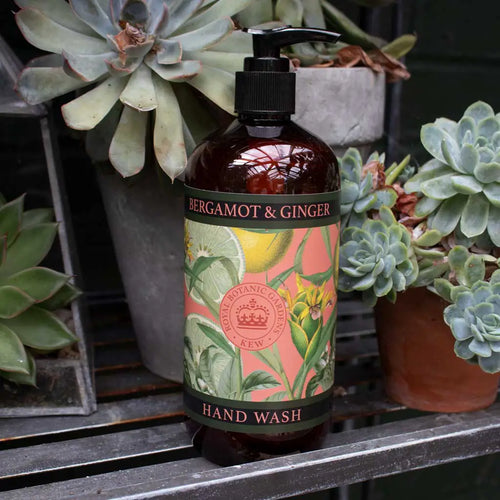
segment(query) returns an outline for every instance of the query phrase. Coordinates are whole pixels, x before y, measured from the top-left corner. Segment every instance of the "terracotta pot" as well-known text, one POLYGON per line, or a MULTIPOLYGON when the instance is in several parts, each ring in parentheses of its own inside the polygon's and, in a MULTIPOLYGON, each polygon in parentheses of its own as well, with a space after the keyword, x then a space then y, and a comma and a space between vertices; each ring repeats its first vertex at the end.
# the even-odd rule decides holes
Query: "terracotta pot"
POLYGON ((495 401, 500 374, 486 374, 478 366, 470 364, 456 356, 454 352, 454 339, 450 330, 443 320, 443 311, 447 303, 437 296, 424 288, 415 288, 398 295, 397 304, 392 304, 385 300, 380 300, 376 307, 375 312, 380 354, 384 374, 385 388, 389 397, 411 408, 428 411, 451 412, 473 411, 487 407, 495 401))

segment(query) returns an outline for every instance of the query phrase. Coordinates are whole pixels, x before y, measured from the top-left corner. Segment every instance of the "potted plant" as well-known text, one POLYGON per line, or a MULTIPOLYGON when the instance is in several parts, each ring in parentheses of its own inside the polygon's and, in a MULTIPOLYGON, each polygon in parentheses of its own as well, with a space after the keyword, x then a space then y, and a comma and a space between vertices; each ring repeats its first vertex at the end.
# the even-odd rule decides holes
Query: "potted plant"
MULTIPOLYGON (((68 127, 86 131, 86 149, 96 163, 109 163, 123 177, 133 177, 126 183, 108 170, 100 169, 99 180, 117 257, 143 360, 152 371, 174 380, 182 381, 182 356, 183 294, 171 292, 183 288, 182 247, 183 191, 178 181, 169 186, 160 174, 161 170, 173 180, 182 173, 189 153, 202 138, 217 125, 217 110, 226 116, 233 111, 234 72, 242 68, 244 57, 251 52, 251 37, 236 30, 231 18, 250 5, 250 0, 185 0, 173 3, 148 0, 49 0, 15 0, 21 9, 16 15, 18 25, 27 40, 38 48, 53 53, 33 60, 20 75, 17 88, 26 101, 35 104, 77 90, 81 95, 61 108, 68 127)), ((379 108, 384 99, 373 98, 379 108)), ((384 81, 377 86, 383 91, 384 81)))
POLYGON ((24 210, 24 196, 7 203, 0 194, 0 378, 13 383, 33 386, 37 385, 35 357, 69 347, 78 340, 64 320, 65 316, 63 310, 81 293, 71 282, 71 276, 56 271, 39 265, 50 251, 57 233, 57 223, 53 222, 52 209, 24 210))
POLYGON ((80 96, 61 107, 68 127, 85 131, 87 152, 95 162, 112 166, 120 175, 113 175, 113 169, 101 168, 99 178, 108 219, 133 321, 144 362, 154 372, 174 380, 182 381, 182 360, 183 296, 171 290, 183 290, 182 256, 183 208, 182 190, 178 183, 170 185, 159 175, 162 171, 173 180, 184 170, 188 155, 199 141, 218 125, 207 103, 214 103, 214 108, 233 112, 234 71, 242 67, 247 43, 234 28, 231 16, 249 4, 250 0, 213 1, 187 0, 173 3, 147 0, 116 0, 105 2, 94 0, 15 0, 21 10, 16 13, 17 24, 27 40, 38 48, 53 53, 31 61, 20 75, 17 87, 24 99, 33 105, 78 89, 80 96), (133 178, 125 184, 120 177, 133 178))
POLYGON ((413 408, 438 411, 463 411, 486 407, 495 400, 500 374, 500 269, 499 250, 500 240, 500 118, 487 103, 477 102, 469 107, 458 123, 442 117, 422 127, 421 138, 423 146, 433 157, 414 174, 408 158, 384 170, 384 158, 374 154, 364 166, 357 150, 349 150, 341 160, 343 182, 342 199, 342 242, 340 252, 339 288, 345 292, 360 291, 365 302, 376 307, 377 330, 387 390, 391 397, 413 408))
MULTIPOLYGON (((296 45, 286 50, 297 71, 298 84, 296 121, 307 129, 321 137, 338 152, 344 152, 347 147, 369 145, 383 135, 385 99, 385 83, 399 80, 410 76, 404 65, 397 60, 411 50, 417 39, 411 34, 404 35, 390 43, 380 38, 366 33, 330 2, 323 0, 256 0, 236 17, 242 26, 262 25, 267 26, 287 25, 317 27, 331 29, 341 34, 341 40, 335 45, 309 43, 296 45), (338 70, 332 72, 331 66, 338 70)), ((360 4, 374 6, 391 3, 376 1, 359 1, 360 4)))

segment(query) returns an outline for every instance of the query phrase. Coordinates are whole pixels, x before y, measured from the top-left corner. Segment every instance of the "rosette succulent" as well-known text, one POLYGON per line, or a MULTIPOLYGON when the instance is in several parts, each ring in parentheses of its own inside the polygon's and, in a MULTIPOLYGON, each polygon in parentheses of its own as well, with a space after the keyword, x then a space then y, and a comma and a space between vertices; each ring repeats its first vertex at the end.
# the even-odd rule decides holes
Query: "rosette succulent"
POLYGON ((52 210, 41 209, 23 212, 24 196, 9 203, 3 203, 0 196, 0 376, 15 383, 35 385, 36 375, 36 368, 32 354, 33 350, 46 352, 60 349, 74 343, 77 339, 64 323, 51 311, 64 307, 79 295, 79 291, 70 283, 70 276, 39 266, 51 247, 57 232, 57 224, 52 221, 52 210))
POLYGON ((384 205, 392 208, 397 198, 396 191, 385 184, 384 165, 385 155, 380 155, 376 152, 371 155, 365 165, 359 152, 356 148, 349 148, 343 157, 339 158, 339 162, 341 177, 341 227, 356 226, 361 227, 368 217, 367 212, 371 210, 377 210, 384 205))
POLYGON ((397 222, 389 208, 382 206, 379 212, 380 220, 367 219, 361 227, 349 227, 343 231, 339 265, 339 289, 344 292, 361 291, 363 301, 373 307, 379 297, 386 296, 390 301, 395 302, 397 292, 404 290, 416 280, 418 272, 418 267, 411 243, 411 237, 409 231, 401 224, 397 222))
POLYGON ((464 246, 456 246, 449 252, 448 257, 450 271, 447 278, 436 279, 434 285, 436 292, 443 298, 452 304, 444 310, 444 320, 449 325, 455 340, 455 351, 458 357, 477 363, 485 372, 494 373, 500 371, 500 269, 496 269, 486 281, 487 266, 496 268, 500 262, 491 256, 469 253, 464 246))
POLYGON ((423 126, 421 132, 422 143, 426 149, 434 158, 425 164, 405 185, 405 191, 421 193, 423 196, 416 206, 415 213, 417 217, 428 217, 429 227, 447 235, 454 232, 459 242, 463 241, 464 237, 477 240, 479 246, 487 249, 493 246, 500 246, 500 114, 496 114, 490 106, 483 102, 477 102, 468 107, 462 118, 457 122, 443 118, 437 119, 434 123, 423 126))
POLYGON ((94 132, 87 137, 87 149, 94 159, 102 160, 108 157, 115 168, 125 177, 135 175, 143 168, 146 157, 146 139, 149 129, 149 112, 154 111, 154 122, 151 126, 155 156, 161 167, 172 179, 182 172, 186 164, 186 147, 191 150, 208 130, 202 126, 211 120, 209 113, 198 103, 192 88, 198 91, 226 111, 233 112, 233 72, 241 68, 248 43, 237 36, 223 41, 235 28, 230 17, 249 4, 248 0, 69 0, 14 0, 21 9, 16 15, 17 24, 28 41, 38 48, 54 54, 34 59, 19 77, 18 90, 28 103, 40 103, 83 87, 92 86, 91 90, 63 106, 62 111, 68 127, 94 132))

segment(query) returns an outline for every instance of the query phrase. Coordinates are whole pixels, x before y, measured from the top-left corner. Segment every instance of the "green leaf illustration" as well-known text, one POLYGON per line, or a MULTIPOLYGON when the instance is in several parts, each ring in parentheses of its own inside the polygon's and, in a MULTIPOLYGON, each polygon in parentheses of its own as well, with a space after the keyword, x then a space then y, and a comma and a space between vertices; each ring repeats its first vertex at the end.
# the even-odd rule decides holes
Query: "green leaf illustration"
POLYGON ((305 248, 305 246, 312 232, 312 228, 308 229, 302 241, 299 245, 297 251, 294 261, 294 268, 297 273, 302 274, 303 274, 303 262, 302 264, 303 255, 305 248))
POLYGON ((280 362, 278 357, 269 349, 265 349, 258 351, 251 351, 252 354, 272 369, 279 374, 281 367, 280 362))
POLYGON ((267 283, 270 287, 276 290, 289 278, 294 271, 295 270, 295 266, 284 271, 277 275, 277 276, 267 283))
POLYGON ((292 340, 297 350, 303 359, 306 355, 307 350, 309 342, 307 335, 303 328, 299 325, 291 321, 289 321, 291 333, 292 340))
POLYGON ((236 356, 234 350, 225 338, 221 334, 211 327, 200 322, 198 322, 197 325, 213 343, 219 347, 232 357, 236 356))
POLYGON ((333 266, 331 266, 328 270, 310 275, 305 275, 301 274, 300 277, 308 281, 309 281, 315 285, 318 286, 322 285, 325 281, 327 281, 332 278, 333 274, 333 266))
POLYGON ((334 264, 333 257, 330 235, 330 230, 329 226, 324 226, 322 227, 321 228, 321 232, 325 245, 328 255, 332 264, 334 264))
POLYGON ((261 370, 256 370, 248 375, 244 380, 242 386, 242 391, 243 393, 272 388, 282 385, 270 374, 261 370))
POLYGON ((279 391, 264 399, 264 401, 274 402, 275 401, 282 401, 287 394, 286 391, 279 391))

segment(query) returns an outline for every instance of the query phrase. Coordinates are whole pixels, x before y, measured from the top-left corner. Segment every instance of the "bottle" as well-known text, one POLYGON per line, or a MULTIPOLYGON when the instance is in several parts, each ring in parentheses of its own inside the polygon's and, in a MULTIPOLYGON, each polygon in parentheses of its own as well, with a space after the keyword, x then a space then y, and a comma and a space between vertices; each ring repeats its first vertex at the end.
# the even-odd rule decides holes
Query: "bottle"
POLYGON ((337 161, 331 149, 322 141, 289 120, 295 109, 295 74, 289 71, 289 60, 280 56, 280 47, 306 41, 335 42, 340 35, 325 30, 285 27, 271 30, 245 30, 253 36, 254 57, 245 58, 244 71, 236 74, 236 110, 238 117, 225 131, 214 134, 197 147, 189 160, 185 180, 185 295, 186 307, 184 364, 185 370, 184 406, 190 419, 187 424, 194 446, 204 457, 220 465, 232 465, 292 452, 317 448, 328 431, 333 385, 334 335, 336 320, 336 291, 340 210, 339 199, 340 180, 337 161))

